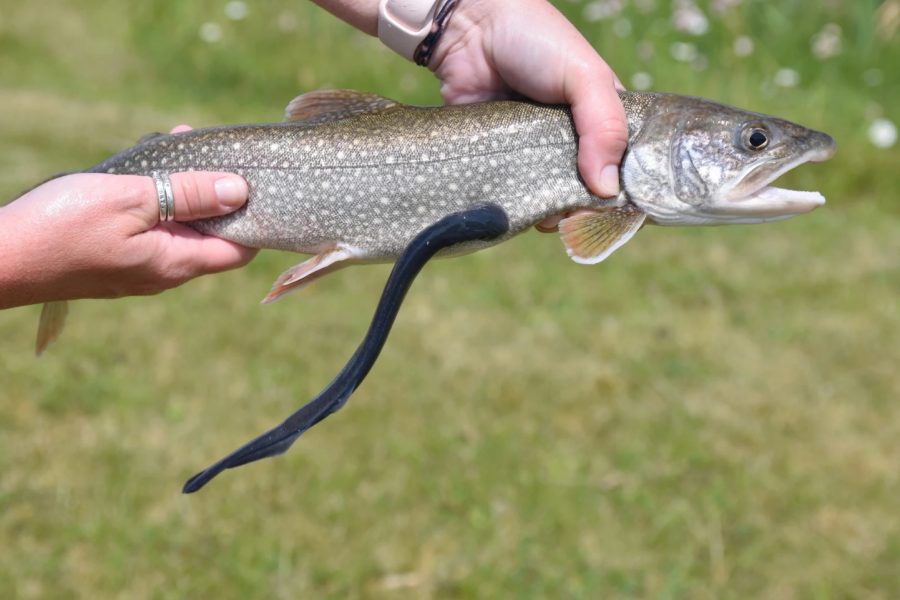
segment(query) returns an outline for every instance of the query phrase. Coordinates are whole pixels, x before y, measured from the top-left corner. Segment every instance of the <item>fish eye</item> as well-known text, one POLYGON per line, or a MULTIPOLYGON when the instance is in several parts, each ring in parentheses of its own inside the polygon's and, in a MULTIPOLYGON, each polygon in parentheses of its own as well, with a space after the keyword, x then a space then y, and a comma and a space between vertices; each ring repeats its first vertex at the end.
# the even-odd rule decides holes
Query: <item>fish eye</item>
POLYGON ((746 147, 752 150, 762 150, 769 144, 769 136, 767 131, 758 127, 748 129, 744 133, 744 140, 746 147))

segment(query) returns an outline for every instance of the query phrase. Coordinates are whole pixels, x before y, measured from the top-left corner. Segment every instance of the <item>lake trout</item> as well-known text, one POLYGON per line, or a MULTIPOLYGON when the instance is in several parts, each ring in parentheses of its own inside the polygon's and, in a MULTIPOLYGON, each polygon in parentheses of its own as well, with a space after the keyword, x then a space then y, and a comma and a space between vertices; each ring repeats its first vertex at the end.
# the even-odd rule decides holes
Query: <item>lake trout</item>
MULTIPOLYGON (((356 91, 317 91, 297 97, 288 105, 284 123, 223 126, 175 134, 153 134, 87 171, 144 175, 199 170, 228 171, 243 175, 251 190, 246 206, 229 215, 187 223, 199 231, 252 247, 287 250, 314 255, 281 275, 263 302, 270 302, 342 267, 358 263, 399 261, 389 281, 366 340, 332 385, 287 421, 188 481, 184 491, 193 492, 222 470, 283 452, 301 433, 342 406, 374 362, 411 280, 431 256, 455 256, 500 243, 553 215, 565 215, 558 228, 568 255, 578 263, 597 264, 632 238, 643 225, 709 225, 774 221, 810 211, 826 202, 820 193, 781 189, 768 184, 802 163, 825 161, 835 152, 831 136, 778 118, 750 112, 698 98, 668 94, 619 92, 628 119, 629 143, 620 167, 621 194, 614 198, 598 198, 588 190, 577 171, 577 136, 569 108, 518 101, 494 101, 461 106, 419 107, 356 91)), ((44 307, 38 350, 59 333, 65 314, 62 302, 44 307)))

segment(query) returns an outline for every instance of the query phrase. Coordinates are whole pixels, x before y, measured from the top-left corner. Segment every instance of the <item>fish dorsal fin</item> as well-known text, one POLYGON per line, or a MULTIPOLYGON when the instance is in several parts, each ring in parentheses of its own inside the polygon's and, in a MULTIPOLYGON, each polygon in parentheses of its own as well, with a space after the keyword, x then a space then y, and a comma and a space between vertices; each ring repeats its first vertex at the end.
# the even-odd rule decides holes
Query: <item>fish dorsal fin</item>
POLYGON ((599 209, 588 209, 577 212, 558 223, 561 237, 569 255, 574 261, 583 264, 595 264, 600 262, 625 243, 640 229, 646 217, 645 213, 629 202, 623 206, 616 206, 599 209))
POLYGON ((308 122, 319 123, 342 119, 357 115, 379 111, 400 105, 397 102, 375 94, 350 90, 318 90, 298 96, 289 103, 285 110, 285 121, 292 122, 308 122))

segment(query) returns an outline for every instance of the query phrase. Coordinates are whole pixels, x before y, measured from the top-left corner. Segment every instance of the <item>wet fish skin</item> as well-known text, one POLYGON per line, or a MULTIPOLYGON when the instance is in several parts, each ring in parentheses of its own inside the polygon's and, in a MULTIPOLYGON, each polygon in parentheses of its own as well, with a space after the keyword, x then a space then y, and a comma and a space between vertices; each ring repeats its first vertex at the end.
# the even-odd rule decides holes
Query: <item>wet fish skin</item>
POLYGON ((249 246, 316 254, 340 242, 358 250, 358 259, 393 260, 419 231, 447 214, 490 201, 502 206, 510 217, 510 237, 545 217, 583 206, 602 206, 611 202, 591 196, 578 177, 575 159, 576 139, 568 110, 513 101, 453 107, 426 108, 396 105, 384 110, 310 124, 295 122, 202 129, 172 136, 160 135, 112 157, 91 170, 97 172, 145 174, 155 171, 219 170, 238 173, 247 179, 252 193, 246 207, 230 215, 191 223, 198 230, 249 246))
MULTIPOLYGON (((736 137, 747 124, 763 126, 778 136, 767 151, 765 164, 772 165, 791 157, 826 158, 834 149, 829 136, 782 120, 699 99, 667 94, 622 92, 629 123, 630 143, 622 166, 623 196, 610 200, 592 196, 577 173, 577 135, 568 109, 522 102, 491 102, 462 106, 421 108, 392 103, 367 112, 318 116, 304 122, 216 127, 175 135, 158 135, 101 163, 91 171, 142 174, 153 171, 218 170, 238 172, 250 182, 251 198, 246 207, 231 215, 193 223, 198 230, 250 246, 317 254, 339 240, 358 251, 358 259, 392 260, 419 231, 442 216, 490 200, 507 210, 513 236, 548 216, 582 207, 599 208, 631 200, 660 224, 683 224, 678 216, 714 199, 714 194, 761 157, 738 147, 736 137)), ((699 222, 754 221, 725 214, 699 222)), ((790 214, 767 214, 769 220, 790 214)))

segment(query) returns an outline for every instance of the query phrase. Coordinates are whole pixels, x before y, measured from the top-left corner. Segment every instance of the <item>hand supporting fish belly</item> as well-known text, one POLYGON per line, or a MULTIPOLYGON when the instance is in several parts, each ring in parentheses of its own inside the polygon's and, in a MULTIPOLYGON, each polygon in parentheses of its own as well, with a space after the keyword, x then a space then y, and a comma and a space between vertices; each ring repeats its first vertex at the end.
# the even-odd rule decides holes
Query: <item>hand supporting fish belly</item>
MULTIPOLYGON (((176 135, 154 134, 92 168, 90 172, 146 175, 196 170, 234 172, 244 177, 251 188, 247 205, 230 215, 191 222, 194 229, 251 247, 289 250, 314 256, 283 273, 263 302, 271 302, 325 275, 353 264, 398 261, 364 344, 329 388, 287 421, 188 481, 184 491, 194 492, 222 470, 283 452, 302 432, 341 406, 372 366, 411 279, 431 256, 456 256, 495 245, 555 215, 567 214, 558 227, 567 254, 577 263, 597 264, 630 240, 643 225, 708 225, 775 221, 808 212, 826 202, 820 193, 780 189, 769 184, 801 163, 824 161, 834 154, 834 141, 826 134, 780 119, 696 98, 669 94, 620 92, 629 125, 629 143, 620 168, 621 193, 616 198, 598 198, 587 189, 577 171, 577 135, 567 107, 508 101, 439 107, 414 107, 371 94, 349 91, 322 91, 299 96, 287 106, 285 123, 228 126, 194 130, 176 135), (485 201, 502 214, 506 226, 490 235, 437 235, 441 227, 482 214, 485 201), (368 340, 381 337, 374 352, 368 340)), ((65 319, 64 304, 55 304, 42 313, 38 350, 57 337, 65 319)))

